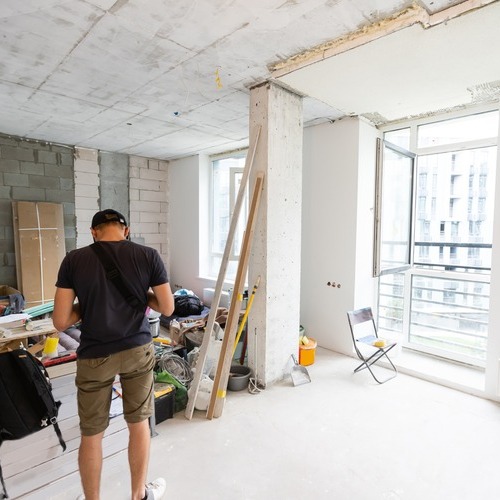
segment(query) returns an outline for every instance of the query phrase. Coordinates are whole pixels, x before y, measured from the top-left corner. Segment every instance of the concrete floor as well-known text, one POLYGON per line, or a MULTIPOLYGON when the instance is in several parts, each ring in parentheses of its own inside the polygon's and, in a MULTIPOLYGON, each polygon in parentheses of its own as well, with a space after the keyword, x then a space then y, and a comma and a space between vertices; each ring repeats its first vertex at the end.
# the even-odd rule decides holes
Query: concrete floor
MULTIPOLYGON (((152 442, 150 477, 164 476, 168 484, 166 500, 293 500, 297 499, 332 500, 494 500, 500 497, 500 405, 489 401, 403 374, 381 386, 375 384, 367 371, 352 375, 356 360, 318 348, 315 364, 308 368, 313 383, 294 387, 289 379, 256 395, 244 391, 228 394, 223 417, 210 421, 197 411, 192 421, 185 420, 183 412, 157 426, 158 435, 152 442)), ((109 459, 104 465, 102 499, 128 499, 128 478, 126 454, 122 452, 109 459)), ((74 499, 81 490, 75 477, 75 487, 50 498, 59 500, 74 499)))

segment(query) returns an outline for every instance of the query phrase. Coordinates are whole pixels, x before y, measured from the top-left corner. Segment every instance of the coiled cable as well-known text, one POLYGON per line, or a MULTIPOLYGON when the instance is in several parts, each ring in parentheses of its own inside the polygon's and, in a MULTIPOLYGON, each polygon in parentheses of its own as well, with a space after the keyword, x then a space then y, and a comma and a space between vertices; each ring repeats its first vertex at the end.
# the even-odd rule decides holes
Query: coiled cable
POLYGON ((193 373, 188 363, 177 354, 170 352, 164 352, 158 361, 158 366, 162 371, 166 371, 175 377, 180 382, 188 388, 193 379, 193 373))

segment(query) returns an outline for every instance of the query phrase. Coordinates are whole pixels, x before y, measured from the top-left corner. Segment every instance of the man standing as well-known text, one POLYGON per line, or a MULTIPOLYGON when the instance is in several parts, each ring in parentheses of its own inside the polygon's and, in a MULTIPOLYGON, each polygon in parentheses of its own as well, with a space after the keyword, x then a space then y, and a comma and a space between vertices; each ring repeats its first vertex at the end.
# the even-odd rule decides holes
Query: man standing
MULTIPOLYGON (((149 417, 153 414, 153 371, 155 360, 149 324, 145 311, 130 304, 120 292, 115 283, 109 279, 101 261, 91 245, 68 253, 61 264, 57 278, 53 318, 54 327, 60 332, 81 320, 81 342, 78 349, 76 381, 81 434, 78 462, 85 500, 99 500, 102 463, 102 439, 108 424, 113 381, 118 374, 121 380, 124 415, 129 431, 128 459, 131 477, 132 500, 156 500, 162 498, 166 485, 162 477, 146 485, 150 443, 149 417)), ((174 311, 174 300, 164 265, 157 250, 128 241, 129 228, 123 215, 114 210, 108 209, 96 213, 92 219, 91 232, 95 242, 107 253, 135 296, 154 310, 169 317, 174 311)))

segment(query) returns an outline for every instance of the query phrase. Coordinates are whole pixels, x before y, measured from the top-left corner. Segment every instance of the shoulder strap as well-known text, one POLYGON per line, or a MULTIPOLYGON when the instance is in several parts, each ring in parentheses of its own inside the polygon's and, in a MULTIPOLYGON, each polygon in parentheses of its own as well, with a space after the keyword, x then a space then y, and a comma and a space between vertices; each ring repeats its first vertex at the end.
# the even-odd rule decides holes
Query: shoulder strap
POLYGON ((105 270, 107 278, 111 281, 129 304, 138 311, 143 314, 145 314, 146 304, 138 298, 130 288, 130 287, 117 267, 111 256, 110 256, 97 241, 89 246, 96 254, 100 260, 105 270))

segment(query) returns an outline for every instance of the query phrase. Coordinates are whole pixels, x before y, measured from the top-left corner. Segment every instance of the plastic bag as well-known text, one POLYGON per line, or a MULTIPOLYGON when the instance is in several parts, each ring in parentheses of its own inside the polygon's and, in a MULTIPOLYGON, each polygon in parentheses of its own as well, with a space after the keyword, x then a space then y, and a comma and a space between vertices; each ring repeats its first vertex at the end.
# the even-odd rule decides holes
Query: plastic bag
POLYGON ((180 411, 186 408, 188 399, 187 392, 187 388, 175 377, 167 371, 162 371, 155 374, 155 381, 160 382, 169 383, 174 385, 176 389, 175 394, 175 401, 174 412, 180 411))

